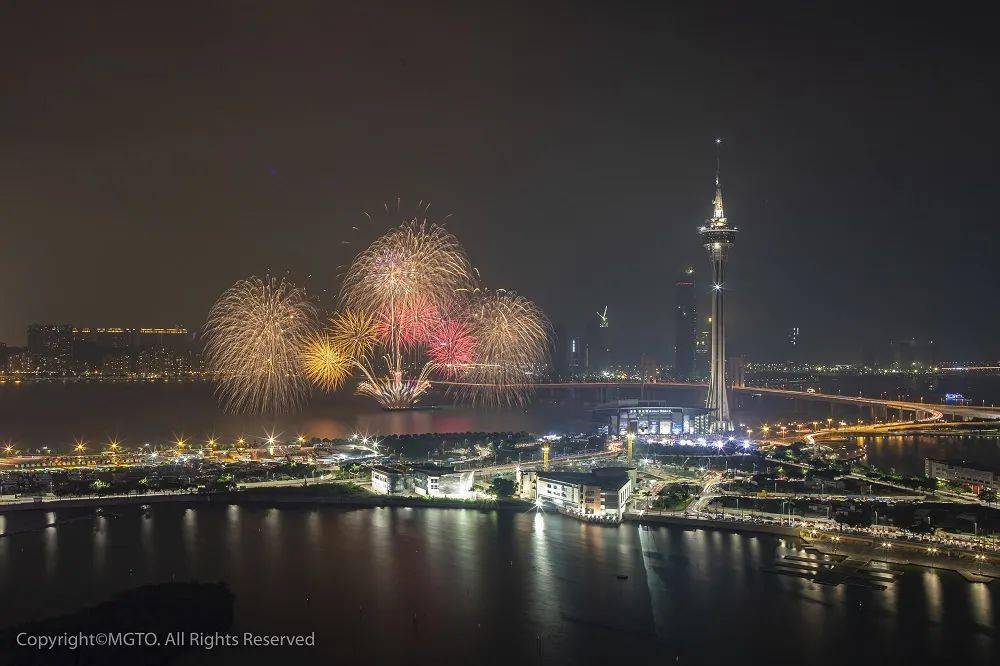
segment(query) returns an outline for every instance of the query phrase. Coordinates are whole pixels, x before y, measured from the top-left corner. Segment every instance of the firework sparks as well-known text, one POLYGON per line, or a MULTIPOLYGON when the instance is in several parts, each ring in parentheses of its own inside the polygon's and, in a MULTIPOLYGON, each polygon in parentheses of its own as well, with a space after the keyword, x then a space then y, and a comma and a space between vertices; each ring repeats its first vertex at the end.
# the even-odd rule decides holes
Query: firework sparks
POLYGON ((224 406, 230 411, 256 413, 291 411, 300 406, 308 391, 308 383, 300 371, 301 353, 313 331, 317 312, 304 291, 283 279, 255 277, 237 282, 223 294, 211 309, 205 329, 207 340, 205 353, 207 365, 217 378, 217 391, 224 406))
POLYGON ((349 308, 344 310, 331 319, 330 341, 346 358, 357 361, 369 356, 380 339, 379 319, 374 313, 349 308))
POLYGON ((346 380, 350 374, 353 363, 352 357, 345 353, 345 348, 335 343, 331 336, 324 333, 320 333, 313 336, 306 344, 302 352, 302 365, 305 376, 315 385, 324 390, 331 391, 340 387, 346 380))
POLYGON ((394 333, 403 347, 410 349, 428 343, 437 329, 441 324, 441 317, 438 307, 431 303, 423 295, 418 295, 405 304, 396 309, 394 313, 388 312, 380 312, 379 332, 383 339, 392 341, 394 333))
POLYGON ((341 300, 344 305, 357 309, 385 313, 393 319, 399 311, 420 305, 445 306, 455 299, 455 293, 471 286, 471 268, 464 249, 455 237, 441 226, 417 220, 411 220, 390 231, 376 240, 355 259, 345 277, 341 292, 341 300))
POLYGON ((342 306, 373 318, 363 328, 371 343, 353 357, 364 378, 357 389, 359 393, 371 396, 386 408, 399 409, 412 406, 430 387, 429 376, 436 366, 433 358, 427 359, 427 346, 441 325, 441 313, 452 308, 460 293, 470 289, 472 271, 464 250, 456 238, 440 226, 413 219, 391 230, 376 240, 354 260, 346 275, 340 296, 342 306), (384 375, 375 370, 372 357, 377 347, 383 349, 384 375), (420 368, 415 376, 408 376, 407 367, 420 368), (375 335, 370 335, 373 320, 375 335))
POLYGON ((441 321, 431 336, 427 346, 428 353, 439 371, 446 376, 452 378, 458 377, 475 359, 476 340, 468 324, 460 318, 441 321))
POLYGON ((407 377, 401 368, 391 366, 393 359, 388 355, 383 359, 390 370, 386 375, 377 376, 366 363, 362 362, 357 364, 364 376, 364 380, 359 383, 357 392, 362 395, 366 395, 374 399, 386 409, 406 409, 412 407, 431 386, 429 376, 434 364, 429 362, 424 364, 421 370, 416 377, 407 377))
POLYGON ((534 303, 509 291, 497 290, 493 291, 478 291, 474 295, 469 315, 469 324, 476 342, 475 359, 465 374, 466 384, 461 390, 473 403, 500 404, 524 404, 530 393, 528 386, 530 373, 539 371, 548 361, 548 336, 550 325, 546 317, 534 303))

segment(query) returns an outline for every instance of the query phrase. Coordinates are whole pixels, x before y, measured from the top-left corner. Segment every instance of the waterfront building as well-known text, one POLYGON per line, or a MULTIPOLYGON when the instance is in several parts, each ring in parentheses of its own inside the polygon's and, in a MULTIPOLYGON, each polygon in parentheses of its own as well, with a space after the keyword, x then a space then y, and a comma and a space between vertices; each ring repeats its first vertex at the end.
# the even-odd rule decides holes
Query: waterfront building
MULTIPOLYGON (((709 384, 706 406, 715 412, 714 431, 727 432, 733 429, 730 415, 726 375, 726 339, 724 299, 728 254, 738 230, 728 223, 724 210, 718 162, 717 163, 712 217, 698 230, 712 266, 711 353, 709 384)), ((717 145, 722 141, 717 139, 717 145)))
POLYGON ((560 471, 542 471, 525 473, 534 478, 531 484, 535 489, 534 499, 539 506, 553 508, 587 517, 609 518, 620 520, 627 506, 635 485, 635 469, 620 467, 597 468, 588 472, 560 471))
POLYGON ((406 470, 400 467, 385 465, 376 465, 372 467, 372 491, 379 494, 390 495, 397 494, 405 491, 405 483, 407 476, 406 470))
POLYGON ((593 419, 607 425, 609 434, 623 437, 630 432, 643 436, 666 436, 706 434, 713 423, 714 410, 704 407, 671 406, 668 402, 659 400, 639 400, 633 399, 614 401, 596 406, 593 411, 593 419))
POLYGON ((695 284, 694 269, 689 267, 684 271, 684 275, 676 281, 674 289, 675 311, 674 376, 678 379, 690 379, 695 376, 695 365, 697 330, 697 311, 695 293, 695 284))
POLYGON ((413 468, 410 474, 413 490, 416 494, 429 497, 438 497, 464 499, 470 496, 474 481, 474 471, 458 471, 453 467, 426 466, 413 468))
POLYGON ((1000 488, 1000 475, 999 471, 975 467, 964 461, 952 460, 942 460, 925 458, 925 477, 970 485, 977 494, 985 488, 994 489, 1000 488))

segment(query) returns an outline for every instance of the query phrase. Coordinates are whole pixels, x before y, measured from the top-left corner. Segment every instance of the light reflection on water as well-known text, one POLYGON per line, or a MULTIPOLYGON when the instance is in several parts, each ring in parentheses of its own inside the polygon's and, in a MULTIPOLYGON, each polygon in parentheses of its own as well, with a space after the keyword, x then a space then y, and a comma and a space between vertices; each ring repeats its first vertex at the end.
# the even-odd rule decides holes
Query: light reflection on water
POLYGON ((70 451, 76 437, 91 442, 105 441, 112 432, 130 447, 143 442, 171 442, 177 432, 185 432, 195 441, 213 435, 223 442, 242 436, 252 439, 272 430, 292 437, 297 432, 311 437, 340 438, 359 432, 376 434, 487 431, 515 431, 546 432, 552 430, 592 429, 589 410, 581 401, 540 398, 527 408, 491 409, 454 405, 444 398, 434 400, 443 408, 400 412, 385 412, 368 400, 345 391, 332 396, 316 395, 299 414, 276 416, 250 416, 223 413, 209 383, 132 384, 50 383, 0 386, 0 420, 8 434, 27 450, 47 445, 56 450, 70 451))
MULTIPOLYGON (((237 630, 316 630, 321 643, 319 657, 344 663, 407 663, 416 650, 536 663, 590 663, 617 654, 668 663, 697 662, 696 655, 711 654, 722 660, 766 661, 773 653, 772 636, 781 635, 783 649, 810 663, 865 662, 869 652, 891 644, 898 658, 924 660, 943 651, 965 663, 986 663, 995 647, 994 608, 1000 590, 967 582, 949 572, 908 570, 885 591, 826 586, 762 571, 783 555, 808 555, 795 540, 713 531, 590 525, 550 513, 420 509, 259 508, 231 506, 154 506, 148 520, 137 507, 122 507, 105 516, 42 529, 48 515, 30 512, 5 517, 9 529, 40 528, 0 541, 0 625, 74 609, 103 600, 118 590, 168 580, 226 580, 236 595, 237 630)), ((57 511, 56 519, 82 514, 57 511)))
POLYGON ((950 459, 955 458, 963 459, 972 463, 992 467, 1000 467, 1000 438, 994 436, 969 434, 954 436, 922 435, 906 435, 871 437, 863 440, 867 461, 871 464, 884 469, 895 469, 896 472, 909 475, 922 475, 924 471, 924 462, 926 458, 950 459))

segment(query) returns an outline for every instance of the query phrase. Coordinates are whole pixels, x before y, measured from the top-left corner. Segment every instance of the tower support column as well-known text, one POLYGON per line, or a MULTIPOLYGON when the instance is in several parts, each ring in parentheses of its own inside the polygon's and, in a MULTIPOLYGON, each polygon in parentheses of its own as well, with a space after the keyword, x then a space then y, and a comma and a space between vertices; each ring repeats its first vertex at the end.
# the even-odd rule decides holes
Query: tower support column
MULTIPOLYGON (((713 205, 713 214, 699 230, 703 244, 708 254, 712 270, 711 357, 709 387, 705 406, 715 411, 715 417, 711 428, 712 432, 729 432, 733 430, 727 388, 726 320, 724 302, 727 258, 736 236, 737 228, 729 224, 724 211, 719 172, 717 164, 713 205)), ((722 141, 717 138, 716 145, 722 141)))

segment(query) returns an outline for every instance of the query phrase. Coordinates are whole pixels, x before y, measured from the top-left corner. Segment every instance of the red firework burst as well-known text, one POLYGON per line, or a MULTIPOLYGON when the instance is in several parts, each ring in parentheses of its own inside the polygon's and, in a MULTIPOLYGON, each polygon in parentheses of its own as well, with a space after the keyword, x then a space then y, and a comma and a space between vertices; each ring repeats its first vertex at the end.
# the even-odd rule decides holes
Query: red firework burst
POLYGON ((469 326, 461 320, 444 320, 437 326, 427 344, 427 353, 442 373, 452 376, 457 376, 465 366, 473 362, 475 354, 475 340, 469 326))

